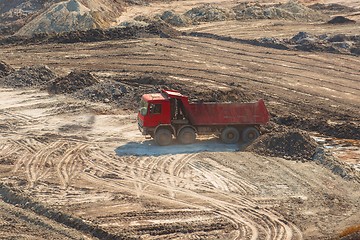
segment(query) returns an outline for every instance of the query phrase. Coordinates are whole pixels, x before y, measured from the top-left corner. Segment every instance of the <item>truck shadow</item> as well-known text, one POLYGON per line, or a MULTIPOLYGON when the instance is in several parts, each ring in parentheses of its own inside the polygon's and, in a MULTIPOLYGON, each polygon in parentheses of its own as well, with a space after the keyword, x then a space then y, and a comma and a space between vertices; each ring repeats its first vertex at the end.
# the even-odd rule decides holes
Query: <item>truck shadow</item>
POLYGON ((120 156, 128 155, 143 156, 155 156, 173 154, 184 154, 188 153, 209 152, 233 152, 242 150, 244 147, 244 145, 240 143, 236 144, 226 144, 221 142, 217 139, 212 139, 208 140, 198 140, 194 143, 189 145, 182 145, 174 141, 171 145, 167 146, 159 146, 152 140, 148 140, 141 142, 129 142, 115 149, 116 154, 120 156))

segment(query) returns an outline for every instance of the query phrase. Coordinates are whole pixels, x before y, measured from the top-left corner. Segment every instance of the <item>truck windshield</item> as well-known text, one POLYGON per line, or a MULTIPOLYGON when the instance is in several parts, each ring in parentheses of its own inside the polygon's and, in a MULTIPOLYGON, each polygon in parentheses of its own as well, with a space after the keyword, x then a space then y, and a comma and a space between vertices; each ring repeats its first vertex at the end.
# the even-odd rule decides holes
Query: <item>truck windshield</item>
POLYGON ((147 113, 148 106, 148 102, 144 101, 144 99, 141 99, 140 104, 140 106, 139 111, 141 115, 145 116, 147 113))

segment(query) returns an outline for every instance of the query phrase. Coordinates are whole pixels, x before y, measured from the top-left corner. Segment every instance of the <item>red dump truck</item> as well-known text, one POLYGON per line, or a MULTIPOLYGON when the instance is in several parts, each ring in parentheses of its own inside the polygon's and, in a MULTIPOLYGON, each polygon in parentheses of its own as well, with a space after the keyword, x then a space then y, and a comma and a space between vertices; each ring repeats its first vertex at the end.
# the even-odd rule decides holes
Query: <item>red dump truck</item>
POLYGON ((168 145, 172 142, 173 136, 182 144, 190 144, 194 142, 197 135, 209 135, 214 134, 219 135, 222 141, 230 144, 238 142, 240 139, 244 142, 251 142, 259 136, 259 125, 266 124, 269 120, 269 115, 263 100, 252 103, 214 103, 194 102, 190 103, 188 97, 174 90, 162 90, 161 93, 147 94, 142 95, 138 117, 138 126, 143 135, 150 135, 158 145, 168 145))

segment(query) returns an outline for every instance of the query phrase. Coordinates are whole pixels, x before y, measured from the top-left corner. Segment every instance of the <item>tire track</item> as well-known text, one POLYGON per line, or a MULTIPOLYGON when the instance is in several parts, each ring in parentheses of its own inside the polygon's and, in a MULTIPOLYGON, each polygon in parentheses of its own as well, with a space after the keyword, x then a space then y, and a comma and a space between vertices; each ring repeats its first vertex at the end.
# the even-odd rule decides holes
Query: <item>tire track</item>
POLYGON ((74 177, 75 172, 72 166, 74 162, 78 160, 79 156, 82 152, 84 150, 88 147, 88 143, 81 143, 77 144, 73 147, 66 150, 63 157, 62 157, 57 165, 56 170, 58 174, 59 179, 65 189, 66 189, 70 186, 71 181, 74 177))
MULTIPOLYGON (((179 182, 183 177, 182 171, 188 171, 187 167, 197 154, 192 154, 186 155, 173 156, 172 158, 166 155, 159 158, 149 157, 132 158, 129 160, 134 162, 128 169, 130 177, 129 182, 133 176, 136 181, 147 184, 147 188, 141 188, 143 197, 149 195, 156 198, 167 198, 183 204, 182 200, 174 195, 164 196, 166 195, 154 195, 156 191, 147 191, 148 188, 172 189, 178 193, 180 197, 186 196, 204 201, 213 206, 213 210, 237 224, 238 237, 235 239, 256 239, 260 238, 267 239, 301 239, 300 231, 293 225, 281 221, 276 215, 263 209, 258 209, 255 201, 245 197, 240 198, 237 193, 231 193, 224 191, 222 186, 217 192, 210 189, 210 192, 215 192, 221 195, 223 200, 210 197, 188 189, 183 187, 179 182), (166 181, 155 181, 158 179, 146 177, 160 167, 163 175, 167 174, 166 181)), ((110 185, 115 184, 118 188, 120 183, 116 183, 110 180, 102 180, 108 182, 110 185)), ((199 208, 200 206, 192 203, 192 207, 199 208)), ((114 171, 116 173, 112 167, 110 172, 114 171)), ((106 167, 99 167, 105 169, 106 172, 106 167)))
POLYGON ((30 187, 34 187, 37 181, 41 179, 46 177, 50 170, 50 166, 53 165, 53 161, 51 164, 48 163, 50 155, 55 151, 62 148, 63 147, 65 143, 63 142, 54 142, 46 146, 43 146, 39 151, 32 155, 32 157, 28 159, 28 160, 25 165, 25 169, 28 177, 28 180, 30 187))

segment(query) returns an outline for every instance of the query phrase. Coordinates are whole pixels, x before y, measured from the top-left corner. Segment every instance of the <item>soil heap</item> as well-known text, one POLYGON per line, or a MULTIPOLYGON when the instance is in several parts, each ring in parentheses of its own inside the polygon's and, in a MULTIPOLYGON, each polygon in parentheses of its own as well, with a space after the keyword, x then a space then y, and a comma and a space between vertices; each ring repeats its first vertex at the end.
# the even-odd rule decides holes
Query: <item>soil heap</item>
POLYGON ((4 77, 12 73, 14 70, 11 66, 6 63, 2 61, 0 61, 0 78, 4 77))
POLYGON ((268 133, 261 136, 257 139, 250 145, 246 149, 253 152, 257 153, 261 155, 277 157, 283 157, 287 159, 298 160, 305 160, 303 159, 311 160, 316 151, 317 145, 315 141, 305 132, 297 130, 287 130, 287 131, 268 133))
POLYGON ((337 16, 327 22, 329 24, 341 24, 356 23, 356 21, 354 20, 349 19, 343 16, 337 16))
POLYGON ((360 35, 347 35, 343 34, 329 35, 325 34, 319 35, 313 35, 306 32, 299 32, 290 39, 262 38, 257 40, 262 46, 271 47, 277 46, 282 46, 287 49, 299 50, 306 51, 314 51, 335 53, 346 54, 360 55, 360 35))
POLYGON ((322 20, 326 17, 318 12, 314 10, 303 5, 296 1, 290 1, 284 4, 268 5, 261 5, 258 3, 242 3, 234 7, 233 9, 236 15, 236 19, 240 20, 247 19, 284 19, 304 21, 317 21, 322 20))
POLYGON ((184 15, 180 15, 175 13, 172 11, 165 11, 159 17, 160 19, 173 26, 181 27, 184 26, 188 26, 191 22, 190 18, 184 15))
POLYGON ((90 13, 90 9, 89 9, 77 1, 75 0, 69 0, 71 1, 62 2, 55 5, 29 22, 16 33, 18 35, 32 35, 36 33, 49 32, 65 32, 77 30, 85 30, 95 28, 96 24, 93 18, 90 13))
POLYGON ((0 79, 0 83, 10 87, 22 87, 41 86, 46 84, 51 80, 55 78, 56 78, 56 74, 47 67, 48 66, 42 65, 37 65, 33 66, 29 66, 23 67, 18 70, 13 72, 5 77, 4 77, 0 79))
POLYGON ((35 15, 39 13, 43 9, 54 3, 60 0, 52 0, 48 1, 44 0, 13 0, 11 1, 0 1, 0 34, 9 35, 14 33, 18 30, 35 15))
POLYGON ((200 22, 205 22, 222 21, 234 18, 234 13, 230 10, 219 7, 209 4, 205 4, 205 5, 198 7, 196 7, 188 11, 184 14, 184 16, 190 19, 195 23, 200 22))
POLYGON ((59 94, 60 93, 73 93, 79 90, 93 85, 97 83, 98 83, 98 81, 90 72, 82 71, 75 71, 73 72, 72 72, 66 76, 57 78, 51 82, 49 83, 48 88, 47 87, 49 93, 59 94))

